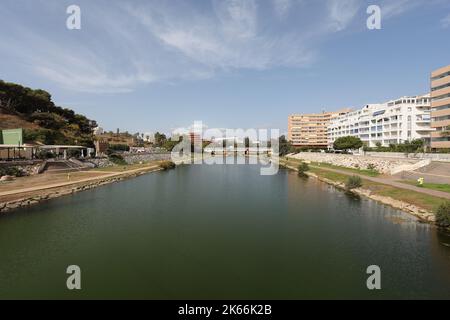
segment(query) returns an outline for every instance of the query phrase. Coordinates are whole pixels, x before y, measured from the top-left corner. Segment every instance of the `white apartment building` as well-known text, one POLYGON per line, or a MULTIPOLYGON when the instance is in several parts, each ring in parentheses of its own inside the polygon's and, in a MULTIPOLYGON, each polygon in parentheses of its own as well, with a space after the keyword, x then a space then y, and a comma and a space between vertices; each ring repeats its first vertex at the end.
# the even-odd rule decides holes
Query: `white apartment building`
POLYGON ((417 139, 421 139, 425 140, 426 145, 430 145, 431 133, 434 129, 430 128, 431 118, 431 105, 430 94, 410 97, 403 97, 380 104, 370 104, 357 111, 352 111, 344 115, 332 119, 327 131, 328 139, 328 147, 332 148, 335 140, 340 137, 347 136, 355 136, 360 138, 367 147, 375 147, 379 142, 383 146, 388 146, 391 144, 398 144, 417 139))

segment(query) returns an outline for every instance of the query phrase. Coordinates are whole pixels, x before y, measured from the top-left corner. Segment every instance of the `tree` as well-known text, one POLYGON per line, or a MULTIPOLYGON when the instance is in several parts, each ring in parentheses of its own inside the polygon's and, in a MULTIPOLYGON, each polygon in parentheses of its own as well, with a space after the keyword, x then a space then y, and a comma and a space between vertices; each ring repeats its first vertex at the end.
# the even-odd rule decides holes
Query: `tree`
POLYGON ((156 132, 154 138, 155 140, 154 145, 157 147, 161 147, 167 142, 167 138, 165 134, 162 134, 158 132, 156 132))
POLYGON ((439 206, 436 213, 436 222, 439 226, 444 227, 450 227, 450 201, 447 201, 439 206))
POLYGON ((334 144, 333 146, 335 150, 347 150, 358 149, 362 147, 363 143, 360 138, 352 136, 344 136, 346 137, 341 137, 335 140, 334 144))
POLYGON ((360 188, 362 185, 362 179, 358 176, 354 175, 349 177, 345 183, 346 190, 349 191, 353 189, 360 188))
POLYGON ((307 176, 306 173, 306 172, 310 170, 309 165, 307 163, 303 162, 302 161, 298 167, 298 175, 301 176, 307 176))
POLYGON ((279 154, 280 156, 284 156, 295 151, 295 149, 290 141, 289 142, 283 134, 279 139, 279 154))
POLYGON ((245 137, 244 142, 244 146, 245 148, 249 148, 250 146, 250 141, 249 137, 245 137))

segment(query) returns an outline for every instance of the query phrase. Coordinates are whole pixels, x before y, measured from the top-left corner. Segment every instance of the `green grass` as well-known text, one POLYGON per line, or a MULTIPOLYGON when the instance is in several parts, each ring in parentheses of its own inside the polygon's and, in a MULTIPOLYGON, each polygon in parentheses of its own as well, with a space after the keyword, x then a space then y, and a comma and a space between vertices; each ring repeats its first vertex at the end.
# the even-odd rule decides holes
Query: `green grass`
POLYGON ((314 173, 319 176, 327 179, 339 182, 345 183, 348 177, 348 175, 338 173, 330 171, 329 171, 315 167, 311 167, 310 170, 310 172, 314 173))
POLYGON ((380 175, 380 173, 379 172, 375 170, 363 169, 351 168, 324 163, 313 162, 312 161, 311 166, 320 167, 322 167, 339 170, 347 171, 347 172, 359 174, 372 177, 376 177, 380 175))
POLYGON ((112 172, 125 172, 125 171, 138 169, 145 168, 150 166, 159 164, 159 161, 156 161, 152 162, 148 162, 141 164, 135 164, 119 165, 111 166, 100 168, 94 168, 93 170, 97 171, 112 172))
POLYGON ((409 181, 401 180, 397 182, 412 185, 419 187, 422 187, 428 189, 440 191, 450 193, 450 184, 441 184, 429 183, 425 183, 421 186, 415 181, 409 181))
POLYGON ((446 199, 437 197, 422 193, 409 190, 402 189, 382 184, 378 184, 370 182, 375 185, 369 187, 374 193, 379 195, 388 197, 408 203, 435 213, 440 205, 446 201, 446 199))
MULTIPOLYGON (((417 206, 431 212, 436 212, 439 206, 446 201, 446 199, 429 195, 422 193, 404 189, 398 188, 388 185, 364 179, 362 181, 362 188, 370 190, 374 194, 387 197, 417 206)), ((346 182, 349 176, 351 176, 351 170, 347 176, 347 174, 337 173, 332 171, 328 171, 326 166, 316 167, 311 166, 310 172, 315 173, 317 176, 342 183, 346 182)), ((298 162, 289 160, 288 164, 295 167, 298 162)))

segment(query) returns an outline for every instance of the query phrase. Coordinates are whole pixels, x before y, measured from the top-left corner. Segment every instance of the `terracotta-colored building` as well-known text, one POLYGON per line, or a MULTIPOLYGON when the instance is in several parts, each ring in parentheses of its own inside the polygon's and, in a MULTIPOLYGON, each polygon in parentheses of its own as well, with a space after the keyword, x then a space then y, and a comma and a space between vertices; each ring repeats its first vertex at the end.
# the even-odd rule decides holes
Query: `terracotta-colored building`
POLYGON ((431 148, 436 149, 450 148, 450 65, 431 72, 431 96, 432 100, 431 104, 432 108, 431 117, 431 127, 437 130, 431 133, 431 148))
POLYGON ((326 112, 314 114, 302 114, 290 115, 288 119, 288 140, 296 147, 318 148, 325 149, 328 145, 328 139, 327 132, 330 121, 334 118, 347 113, 351 111, 351 109, 344 109, 334 112, 326 112))

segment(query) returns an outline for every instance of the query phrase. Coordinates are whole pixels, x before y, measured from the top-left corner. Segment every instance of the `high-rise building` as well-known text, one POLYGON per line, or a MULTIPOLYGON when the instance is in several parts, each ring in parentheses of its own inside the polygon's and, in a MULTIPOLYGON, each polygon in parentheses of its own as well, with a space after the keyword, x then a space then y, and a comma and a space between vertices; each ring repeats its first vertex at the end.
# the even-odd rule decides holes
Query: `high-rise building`
POLYGON ((431 135, 431 147, 434 149, 450 148, 450 65, 432 72, 431 77, 431 95, 432 103, 431 101, 432 110, 431 115, 432 119, 431 123, 431 127, 436 129, 431 135))
POLYGON ((428 146, 430 143, 430 133, 434 130, 430 127, 431 119, 431 110, 430 95, 421 95, 423 96, 403 97, 380 104, 369 104, 360 109, 335 118, 331 122, 328 128, 328 142, 329 148, 332 148, 334 142, 337 138, 347 136, 355 136, 360 138, 367 147, 374 147, 378 145, 387 146, 391 144, 398 144, 417 139, 423 139, 428 146))
POLYGON ((327 129, 330 122, 334 118, 352 111, 349 109, 344 109, 336 112, 326 112, 314 114, 298 114, 289 116, 288 121, 288 140, 296 147, 319 148, 327 148, 327 129))

